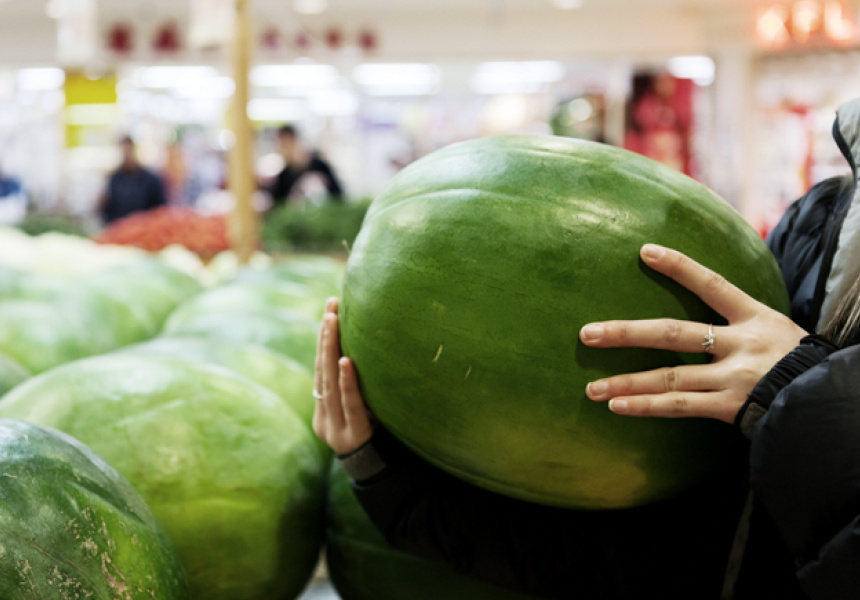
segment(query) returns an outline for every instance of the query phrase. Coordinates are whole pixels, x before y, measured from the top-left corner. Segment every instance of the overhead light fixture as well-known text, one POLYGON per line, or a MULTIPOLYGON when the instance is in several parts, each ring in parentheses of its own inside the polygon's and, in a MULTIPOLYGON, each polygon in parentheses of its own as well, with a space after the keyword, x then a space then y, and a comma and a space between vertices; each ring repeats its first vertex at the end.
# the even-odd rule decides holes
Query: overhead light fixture
POLYGON ((45 13, 49 18, 56 19, 60 19, 66 14, 66 0, 48 0, 45 4, 45 13))
POLYGON ((117 104, 97 104, 81 104, 66 106, 65 119, 67 125, 80 126, 109 125, 115 124, 119 113, 117 104))
POLYGON ((293 0, 293 11, 298 14, 308 15, 324 13, 328 8, 328 0, 293 0))
POLYGON ((681 56, 670 59, 667 64, 667 70, 675 77, 683 79, 691 79, 699 85, 705 86, 709 85, 713 82, 715 74, 715 65, 713 60, 706 56, 681 56))
POLYGON ((566 73, 566 68, 562 63, 554 61, 525 61, 521 62, 489 62, 480 64, 476 69, 470 81, 471 87, 478 94, 537 93, 549 84, 557 82, 563 79, 566 73))
POLYGON ((235 91, 235 83, 232 78, 224 76, 220 76, 197 81, 193 81, 186 85, 176 86, 170 90, 176 97, 191 99, 226 99, 232 97, 235 91))
POLYGON ((340 79, 339 71, 334 67, 326 64, 295 64, 293 65, 264 65, 256 67, 250 72, 250 80, 254 86, 279 88, 283 95, 304 95, 322 89, 336 87, 340 79))
POLYGON ((202 81, 219 77, 217 69, 207 66, 159 66, 157 67, 142 67, 134 71, 132 78, 140 87, 159 89, 186 87, 193 85, 198 85, 202 81))
POLYGON ((248 103, 247 112, 249 118, 253 121, 276 122, 282 122, 295 121, 301 119, 305 113, 304 101, 298 100, 257 98, 252 100, 248 103))
POLYGON ((557 8, 563 10, 571 10, 579 8, 583 6, 585 0, 551 0, 551 3, 557 8))
POLYGON ((374 95, 403 96, 408 95, 426 95, 433 94, 439 91, 442 77, 439 67, 431 64, 415 63, 367 63, 356 66, 352 74, 353 79, 367 94, 374 95))
POLYGON ((22 90, 27 91, 48 91, 61 89, 65 81, 65 73, 62 69, 54 68, 32 68, 18 70, 16 78, 18 87, 22 90))

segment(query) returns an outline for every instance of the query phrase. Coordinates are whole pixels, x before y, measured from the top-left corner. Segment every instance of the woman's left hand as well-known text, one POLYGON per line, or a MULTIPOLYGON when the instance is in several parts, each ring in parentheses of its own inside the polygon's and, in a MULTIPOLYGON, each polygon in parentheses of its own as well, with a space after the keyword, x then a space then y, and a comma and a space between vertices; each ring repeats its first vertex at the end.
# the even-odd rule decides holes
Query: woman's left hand
POLYGON ((782 358, 792 350, 807 333, 787 317, 752 298, 720 276, 679 252, 649 243, 643 247, 640 254, 644 262, 654 270, 670 277, 694 293, 729 322, 727 326, 710 328, 707 324, 666 319, 593 323, 584 326, 580 332, 581 341, 591 347, 642 347, 690 353, 709 352, 714 356, 710 364, 669 367, 645 372, 620 375, 589 383, 586 390, 588 397, 596 401, 609 401, 609 409, 618 414, 637 416, 687 417, 708 417, 731 423, 757 382, 782 358), (713 343, 709 348, 707 342, 711 330, 713 343))

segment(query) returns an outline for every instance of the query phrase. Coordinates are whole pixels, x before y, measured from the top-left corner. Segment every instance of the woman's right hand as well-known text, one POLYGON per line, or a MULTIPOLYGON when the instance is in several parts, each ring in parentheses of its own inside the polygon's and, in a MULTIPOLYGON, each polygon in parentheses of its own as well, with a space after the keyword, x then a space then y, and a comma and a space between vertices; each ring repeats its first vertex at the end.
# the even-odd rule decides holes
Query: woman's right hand
POLYGON ((315 368, 315 385, 314 394, 316 405, 313 421, 314 432, 340 456, 348 454, 365 444, 373 435, 373 427, 365 404, 359 391, 355 366, 349 358, 342 357, 339 340, 338 311, 338 298, 331 298, 327 301, 319 337, 315 368))

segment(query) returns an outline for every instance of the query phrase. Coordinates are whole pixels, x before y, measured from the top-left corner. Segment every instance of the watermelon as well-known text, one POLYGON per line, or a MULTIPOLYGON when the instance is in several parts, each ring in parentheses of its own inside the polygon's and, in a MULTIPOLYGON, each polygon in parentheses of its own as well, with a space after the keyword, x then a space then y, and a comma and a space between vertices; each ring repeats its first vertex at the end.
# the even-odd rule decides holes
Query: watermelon
POLYGON ((163 528, 139 494, 118 472, 80 442, 53 429, 7 419, 0 419, 0 528, 0 596, 5 600, 66 600, 75 598, 141 600, 186 600, 190 598, 185 576, 170 541, 163 528))
POLYGON ((531 597, 493 586, 457 573, 447 564, 425 560, 390 547, 366 514, 352 491, 349 478, 336 462, 331 470, 328 500, 326 558, 329 576, 342 600, 401 600, 405 598, 412 600, 526 600, 531 597))
POLYGON ((185 319, 184 315, 229 310, 238 307, 248 311, 283 309, 303 315, 312 320, 319 321, 323 316, 325 299, 308 287, 300 283, 275 281, 246 282, 224 285, 211 289, 184 303, 171 317, 174 321, 185 319))
POLYGON ((120 299, 111 297, 76 280, 26 273, 11 275, 9 269, 0 275, 0 326, 0 351, 10 356, 29 370, 37 373, 69 361, 106 352, 126 344, 143 340, 148 333, 132 309, 120 299))
POLYGON ((0 400, 0 415, 57 428, 87 444, 130 481, 146 501, 169 534, 186 573, 193 597, 211 600, 270 600, 295 597, 308 582, 318 559, 321 543, 326 462, 307 427, 276 393, 221 367, 156 356, 142 356, 117 353, 66 364, 25 382, 0 400))
POLYGON ((331 257, 320 255, 305 255, 291 258, 275 264, 266 269, 246 268, 240 269, 228 283, 240 283, 266 281, 282 281, 300 283, 311 288, 324 297, 333 296, 340 293, 345 265, 343 261, 331 257))
POLYGON ((31 376, 30 372, 10 357, 0 353, 0 397, 19 384, 31 376))
POLYGON ((273 308, 253 310, 244 308, 240 305, 230 308, 195 311, 180 309, 168 319, 162 333, 171 336, 210 338, 214 344, 218 340, 257 344, 265 346, 300 363, 309 369, 314 368, 317 341, 320 323, 294 310, 273 308))
POLYGON ((732 207, 696 181, 644 157, 604 144, 549 136, 502 136, 459 143, 432 153, 401 171, 371 206, 348 261, 343 290, 341 340, 345 353, 355 361, 364 397, 377 418, 419 456, 468 482, 515 498, 568 508, 605 509, 638 506, 670 497, 704 478, 721 463, 736 432, 726 423, 702 419, 648 419, 619 416, 585 397, 586 382, 617 374, 706 361, 710 356, 635 349, 586 348, 577 337, 585 323, 613 319, 675 318, 720 325, 724 321, 688 290, 643 266, 637 253, 648 242, 674 247, 721 274, 754 297, 784 313, 788 308, 787 294, 778 267, 762 240, 732 207))
POLYGON ((163 337, 125 348, 123 352, 129 353, 168 356, 223 366, 264 386, 276 393, 310 426, 315 406, 315 401, 312 394, 314 383, 312 374, 308 368, 264 346, 225 340, 214 341, 203 338, 163 337))
POLYGON ((164 264, 153 260, 133 262, 123 266, 100 270, 85 276, 82 281, 83 287, 97 292, 125 306, 138 325, 138 330, 129 342, 135 342, 151 338, 159 333, 167 318, 180 303, 200 292, 202 288, 195 279, 164 264))

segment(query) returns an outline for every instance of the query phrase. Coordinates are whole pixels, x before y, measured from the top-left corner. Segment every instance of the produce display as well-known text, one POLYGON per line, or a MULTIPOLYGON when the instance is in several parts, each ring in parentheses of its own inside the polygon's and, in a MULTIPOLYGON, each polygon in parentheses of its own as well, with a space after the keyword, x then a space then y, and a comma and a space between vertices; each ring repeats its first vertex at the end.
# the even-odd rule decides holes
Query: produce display
POLYGON ((336 465, 331 469, 327 519, 326 561, 330 577, 342 600, 440 600, 526 600, 531 597, 495 587, 457 573, 447 564, 428 561, 391 548, 365 513, 352 491, 349 477, 336 465))
POLYGON ((205 338, 163 336, 153 340, 125 348, 124 353, 156 355, 165 356, 217 365, 227 368, 260 384, 277 394, 310 426, 315 406, 315 402, 312 394, 314 382, 311 370, 295 361, 263 346, 226 340, 213 341, 205 338))
POLYGON ((192 277, 156 261, 144 260, 71 278, 30 273, 0 266, 0 351, 33 373, 39 373, 70 361, 107 352, 123 346, 150 338, 158 332, 167 316, 182 300, 200 291, 201 287, 192 277))
POLYGON ((69 363, 22 383, 0 400, 0 416, 54 427, 82 441, 130 481, 156 515, 172 541, 187 576, 193 597, 211 600, 278 600, 296 597, 308 581, 318 560, 322 535, 325 473, 328 462, 305 422, 274 392, 225 368, 164 356, 117 353, 69 363))
POLYGON ((301 283, 260 277, 249 278, 226 283, 206 291, 178 308, 170 317, 164 327, 164 334, 172 336, 199 337, 262 345, 280 353, 313 370, 318 333, 326 296, 316 289, 301 283))
POLYGON ((55 430, 12 420, 0 419, 0 528, 3 532, 0 542, 0 598, 7 600, 67 600, 71 599, 126 600, 190 600, 186 579, 171 543, 155 516, 135 489, 110 466, 83 444, 55 430))
POLYGON ((211 258, 217 254, 230 248, 226 218, 222 215, 201 215, 191 209, 172 207, 163 207, 143 212, 135 213, 113 223, 93 239, 99 243, 106 244, 127 245, 150 251, 162 250, 174 244, 180 245, 202 256, 211 258))
POLYGON ((0 352, 0 397, 32 375, 28 371, 16 361, 0 352))
POLYGON ((630 507, 669 497, 698 481, 722 461, 726 445, 735 432, 728 424, 704 419, 636 419, 612 414, 605 404, 588 401, 584 392, 587 382, 615 374, 709 360, 708 354, 682 355, 660 351, 587 348, 577 340, 580 328, 589 321, 670 317, 717 324, 725 322, 689 291, 642 265, 637 254, 644 243, 653 242, 678 249, 722 275, 754 297, 779 310, 788 310, 787 294, 777 264, 760 238, 727 203, 693 180, 644 157, 606 145, 567 138, 508 136, 473 140, 434 152, 401 171, 371 206, 347 263, 342 302, 342 345, 357 367, 364 396, 378 420, 422 457, 461 478, 495 492, 550 505, 595 509, 630 507))

